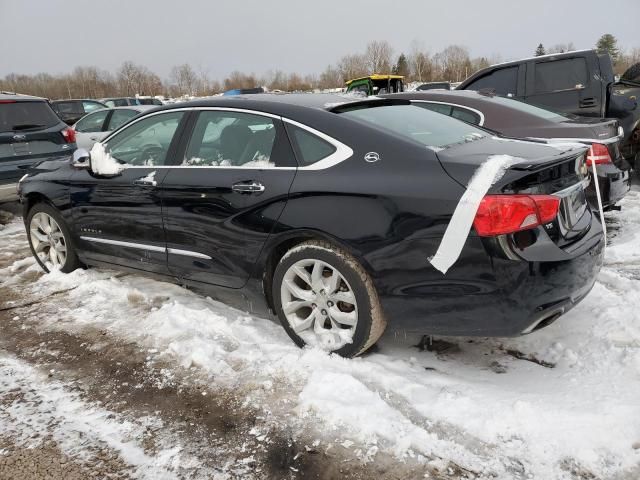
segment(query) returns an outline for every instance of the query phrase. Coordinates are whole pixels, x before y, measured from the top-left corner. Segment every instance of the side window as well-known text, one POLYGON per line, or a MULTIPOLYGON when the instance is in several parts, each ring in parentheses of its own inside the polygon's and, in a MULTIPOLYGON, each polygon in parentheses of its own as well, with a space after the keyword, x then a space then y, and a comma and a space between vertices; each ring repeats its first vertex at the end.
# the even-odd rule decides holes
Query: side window
POLYGON ((88 113, 104 108, 103 106, 98 103, 92 102, 82 102, 84 109, 85 112, 88 113))
POLYGON ((108 100, 103 103, 108 107, 111 107, 109 108, 115 107, 115 101, 113 100, 108 100))
POLYGON ((588 81, 586 61, 583 57, 574 58, 552 61, 537 63, 535 66, 535 93, 542 93, 565 90, 581 89, 585 87, 588 81))
POLYGON ((292 135, 297 158, 300 165, 302 167, 311 165, 331 155, 336 151, 336 147, 314 134, 306 130, 292 124, 288 124, 287 129, 292 135))
POLYGON ((76 126, 75 130, 82 133, 85 132, 99 132, 103 131, 102 127, 107 116, 109 112, 107 110, 103 110, 86 116, 79 120, 76 126))
POLYGON ((484 89, 494 90, 495 94, 505 96, 512 95, 516 95, 517 91, 517 79, 518 67, 509 67, 494 71, 476 80, 466 87, 467 90, 473 90, 478 91, 484 89))
POLYGON ((137 115, 138 115, 138 111, 127 109, 118 109, 114 110, 106 130, 111 131, 115 130, 128 121, 137 115))
POLYGON ((481 120, 480 116, 474 112, 465 108, 457 107, 453 107, 451 117, 455 118, 474 125, 479 125, 481 120))
POLYGON ((185 112, 171 112, 150 116, 141 120, 124 129, 111 138, 106 145, 106 151, 114 158, 122 163, 137 166, 156 166, 168 164, 167 154, 174 135, 185 112))
POLYGON ((201 111, 197 120, 182 164, 188 166, 219 166, 253 168, 269 168, 275 166, 275 160, 271 158, 276 136, 276 128, 273 119, 265 116, 247 113, 224 111, 201 111))
POLYGON ((81 102, 73 101, 67 102, 59 102, 55 105, 57 105, 57 112, 65 114, 84 114, 81 102))
POLYGON ((451 114, 452 107, 449 105, 434 103, 416 102, 415 104, 423 108, 439 113, 450 116, 451 114))

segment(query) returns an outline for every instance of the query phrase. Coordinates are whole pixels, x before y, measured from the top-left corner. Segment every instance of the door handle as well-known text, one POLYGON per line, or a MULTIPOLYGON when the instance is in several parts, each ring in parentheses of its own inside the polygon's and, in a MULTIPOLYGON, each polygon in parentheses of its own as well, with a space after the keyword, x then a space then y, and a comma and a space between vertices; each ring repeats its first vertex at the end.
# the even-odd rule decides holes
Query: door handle
POLYGON ((133 185, 152 187, 156 187, 158 183, 154 180, 150 180, 145 178, 140 178, 142 179, 137 179, 133 181, 133 185))
POLYGON ((233 192, 245 194, 260 193, 265 191, 265 187, 262 183, 255 181, 248 181, 246 182, 239 182, 232 185, 232 190, 233 192))
POLYGON ((98 137, 96 136, 92 136, 91 135, 90 140, 94 141, 98 141, 98 137))
POLYGON ((579 104, 580 108, 586 108, 598 106, 597 105, 595 98, 590 97, 592 98, 586 98, 582 100, 580 100, 579 104))

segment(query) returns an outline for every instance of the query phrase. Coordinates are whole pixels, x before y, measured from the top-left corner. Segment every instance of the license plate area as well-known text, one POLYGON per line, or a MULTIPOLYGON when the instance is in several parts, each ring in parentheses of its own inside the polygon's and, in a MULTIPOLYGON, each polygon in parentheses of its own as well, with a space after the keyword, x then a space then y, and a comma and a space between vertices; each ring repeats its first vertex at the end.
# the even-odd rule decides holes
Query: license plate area
POLYGON ((570 238, 581 233, 584 229, 585 225, 583 218, 588 207, 588 204, 584 188, 585 182, 581 182, 573 186, 560 192, 553 194, 561 198, 559 209, 558 222, 561 236, 565 238, 570 238))
POLYGON ((22 142, 18 143, 14 143, 12 144, 15 156, 16 155, 21 155, 28 154, 30 153, 29 144, 28 142, 22 142))

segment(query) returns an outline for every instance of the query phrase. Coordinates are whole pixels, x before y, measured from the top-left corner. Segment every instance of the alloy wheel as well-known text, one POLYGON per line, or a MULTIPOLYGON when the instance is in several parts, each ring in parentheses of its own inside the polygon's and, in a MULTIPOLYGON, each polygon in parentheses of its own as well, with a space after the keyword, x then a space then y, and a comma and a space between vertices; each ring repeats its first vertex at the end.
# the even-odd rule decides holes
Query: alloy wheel
POLYGON ((336 350, 353 341, 358 319, 357 303, 354 291, 341 273, 333 266, 323 261, 315 259, 303 259, 290 266, 284 275, 281 286, 281 301, 283 312, 292 330, 309 345, 316 346, 331 351, 336 350))
POLYGON ((50 271, 62 268, 65 264, 67 257, 67 243, 64 234, 55 219, 46 213, 42 212, 38 212, 32 218, 30 224, 30 237, 34 252, 45 267, 50 271))

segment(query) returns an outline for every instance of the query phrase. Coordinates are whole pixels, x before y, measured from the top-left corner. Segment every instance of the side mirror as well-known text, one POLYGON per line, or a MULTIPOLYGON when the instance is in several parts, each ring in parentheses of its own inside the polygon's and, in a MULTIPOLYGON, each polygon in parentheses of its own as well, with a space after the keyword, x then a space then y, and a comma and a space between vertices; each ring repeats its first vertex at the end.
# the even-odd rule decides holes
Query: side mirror
POLYGON ((90 153, 81 148, 76 150, 73 154, 72 162, 72 166, 79 169, 90 169, 91 165, 90 158, 90 153))

